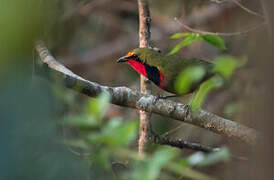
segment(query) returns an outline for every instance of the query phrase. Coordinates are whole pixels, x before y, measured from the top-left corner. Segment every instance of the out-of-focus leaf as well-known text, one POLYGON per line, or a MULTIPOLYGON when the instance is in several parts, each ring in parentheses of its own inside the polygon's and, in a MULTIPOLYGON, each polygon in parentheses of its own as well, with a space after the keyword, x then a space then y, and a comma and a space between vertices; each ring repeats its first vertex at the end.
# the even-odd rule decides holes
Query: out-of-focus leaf
POLYGON ((159 176, 161 170, 166 164, 167 163, 172 160, 172 158, 176 156, 178 153, 179 152, 175 150, 170 148, 160 148, 160 149, 156 151, 152 157, 144 159, 146 160, 144 161, 142 161, 136 162, 134 169, 129 175, 128 173, 125 179, 136 180, 142 179, 149 180, 156 180, 159 176))
POLYGON ((110 122, 103 127, 102 132, 99 134, 90 134, 88 138, 91 142, 95 143, 97 142, 103 144, 105 144, 111 146, 119 146, 126 145, 136 138, 137 130, 137 121, 126 122, 122 122, 121 119, 111 119, 110 122))
POLYGON ((222 148, 218 150, 207 155, 201 152, 198 152, 189 157, 188 158, 188 163, 193 166, 206 166, 214 164, 220 162, 227 162, 230 158, 230 154, 227 148, 222 148))
POLYGON ((179 51, 182 48, 191 44, 197 40, 199 40, 201 38, 199 34, 189 33, 191 34, 187 34, 185 39, 183 40, 172 49, 171 52, 168 53, 168 55, 172 55, 179 51))
POLYGON ((123 179, 126 180, 137 180, 141 179, 152 180, 158 179, 159 177, 163 178, 160 173, 161 173, 161 169, 164 169, 184 177, 197 180, 203 179, 204 180, 213 180, 215 179, 211 177, 190 168, 189 169, 190 165, 188 163, 186 157, 184 160, 184 164, 187 163, 187 168, 185 164, 182 166, 181 162, 179 163, 174 162, 175 157, 177 157, 180 153, 181 152, 175 149, 171 149, 170 147, 168 148, 161 148, 157 150, 153 156, 147 156, 144 158, 138 158, 138 154, 133 152, 123 150, 122 154, 126 155, 126 156, 136 160, 137 158, 138 160, 139 161, 135 161, 134 167, 132 171, 127 173, 124 177, 123 179))
POLYGON ((170 148, 160 148, 159 150, 155 152, 150 161, 150 169, 149 171, 150 177, 157 178, 159 173, 160 173, 161 168, 168 162, 178 154, 178 151, 174 149, 170 148))
POLYGON ((93 163, 102 167, 108 170, 111 168, 109 160, 110 160, 111 151, 107 149, 99 149, 101 150, 97 151, 97 153, 92 155, 91 158, 92 163, 93 163))
POLYGON ((228 117, 232 117, 233 116, 238 112, 239 108, 239 104, 235 103, 231 103, 231 104, 226 105, 224 111, 225 116, 228 117))
POLYGON ((100 124, 100 120, 94 116, 93 115, 83 114, 81 115, 73 116, 69 116, 65 118, 64 123, 67 125, 73 126, 81 128, 94 128, 99 126, 100 124))
POLYGON ((215 72, 221 74, 224 78, 229 79, 233 73, 236 69, 242 66, 246 63, 247 60, 245 59, 237 59, 233 57, 229 56, 219 56, 221 57, 217 57, 214 61, 215 62, 214 69, 215 72))
POLYGON ((92 115, 94 115, 98 118, 102 118, 105 114, 108 108, 109 103, 110 99, 110 94, 106 92, 103 93, 96 98, 95 99, 91 99, 89 103, 89 107, 88 112, 92 115))
POLYGON ((174 39, 179 39, 190 35, 191 33, 186 32, 184 33, 176 33, 174 34, 169 38, 174 39))
POLYGON ((237 68, 242 66, 246 63, 246 59, 240 59, 238 60, 230 56, 221 56, 215 59, 214 67, 214 71, 217 75, 218 74, 222 76, 215 76, 203 83, 198 90, 192 97, 191 102, 190 104, 193 111, 197 111, 201 106, 205 98, 209 92, 215 89, 219 88, 224 84, 224 80, 230 78, 233 73, 237 68))
POLYGON ((190 168, 187 168, 178 163, 169 162, 165 168, 172 172, 173 172, 182 176, 183 177, 184 177, 196 180, 215 180, 215 178, 209 176, 199 172, 190 168))
POLYGON ((197 92, 193 94, 190 105, 192 111, 196 111, 199 110, 208 93, 213 90, 221 87, 223 84, 224 83, 222 78, 217 76, 208 80, 202 84, 200 86, 197 92))
POLYGON ((172 39, 176 39, 185 38, 185 39, 175 46, 168 55, 171 55, 176 53, 182 48, 189 45, 198 40, 202 40, 222 50, 226 50, 226 46, 224 40, 218 35, 205 34, 193 33, 186 32, 184 33, 177 33, 172 35, 171 38, 172 39))
POLYGON ((190 167, 187 159, 188 158, 184 158, 180 160, 176 163, 185 168, 189 168, 190 167))
POLYGON ((187 158, 186 160, 189 166, 190 165, 196 165, 200 163, 205 160, 206 156, 203 152, 198 152, 196 153, 195 153, 187 158))
POLYGON ((193 67, 189 67, 180 73, 178 77, 175 82, 175 89, 178 94, 183 94, 189 91, 193 84, 194 84, 200 81, 204 76, 206 72, 204 68, 201 66, 191 66, 193 67))
POLYGON ((201 35, 202 39, 212 45, 216 47, 221 49, 222 50, 226 50, 226 46, 224 40, 218 35, 208 35, 204 34, 206 35, 201 35))

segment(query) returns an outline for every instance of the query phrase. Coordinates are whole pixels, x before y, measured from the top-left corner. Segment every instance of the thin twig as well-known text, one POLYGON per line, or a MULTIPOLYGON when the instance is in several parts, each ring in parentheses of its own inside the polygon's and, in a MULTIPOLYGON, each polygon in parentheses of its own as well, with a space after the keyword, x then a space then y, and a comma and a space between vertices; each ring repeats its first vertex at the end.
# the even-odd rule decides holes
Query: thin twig
MULTIPOLYGON (((216 152, 220 150, 220 148, 215 148, 199 144, 200 143, 197 143, 186 141, 182 139, 169 139, 168 137, 160 135, 158 135, 152 131, 150 135, 150 139, 153 143, 162 145, 166 145, 174 147, 181 149, 190 149, 196 151, 200 151, 205 153, 209 153, 216 152)), ((248 159, 247 157, 239 156, 231 154, 230 153, 230 157, 236 160, 243 161, 247 161, 248 159)))
POLYGON ((264 16, 246 7, 238 1, 236 0, 230 0, 242 9, 248 13, 261 18, 264 19, 264 16))
POLYGON ((213 2, 219 4, 230 1, 232 2, 245 11, 250 14, 261 18, 264 19, 264 16, 246 7, 237 0, 210 0, 213 2))
POLYGON ((163 136, 167 137, 169 135, 174 133, 178 130, 184 126, 184 124, 182 124, 178 126, 162 134, 161 136, 163 136))
POLYGON ((184 28, 189 31, 192 32, 202 34, 212 35, 229 36, 235 36, 244 34, 249 33, 255 30, 264 25, 265 25, 265 22, 263 22, 247 29, 242 31, 236 32, 227 33, 219 32, 212 32, 204 31, 192 28, 182 22, 183 21, 177 20, 179 19, 175 17, 174 20, 184 28))
POLYGON ((168 145, 174 147, 180 148, 181 149, 185 149, 183 148, 199 151, 205 152, 207 153, 212 152, 216 149, 211 147, 202 145, 198 143, 189 142, 181 139, 173 140, 170 139, 164 136, 162 136, 155 134, 152 130, 151 135, 151 139, 154 143, 164 145, 168 145))

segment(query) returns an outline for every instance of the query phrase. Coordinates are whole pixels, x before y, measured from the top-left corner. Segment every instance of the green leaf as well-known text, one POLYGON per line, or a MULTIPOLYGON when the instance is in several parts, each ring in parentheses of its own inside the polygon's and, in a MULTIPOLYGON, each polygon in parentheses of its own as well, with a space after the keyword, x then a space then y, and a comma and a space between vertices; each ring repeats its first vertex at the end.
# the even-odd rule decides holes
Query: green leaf
POLYGON ((198 40, 202 40, 222 50, 226 50, 226 46, 224 40, 218 35, 206 34, 192 33, 187 32, 183 33, 177 33, 171 36, 171 39, 178 39, 186 37, 185 38, 185 39, 175 46, 168 55, 170 55, 174 54, 180 50, 182 48, 189 45, 198 40))
POLYGON ((105 144, 111 146, 120 146, 129 144, 130 142, 136 138, 137 132, 137 121, 125 122, 124 122, 120 119, 112 119, 105 126, 100 134, 96 133, 97 134, 90 134, 88 138, 92 143, 96 143, 105 144))
POLYGON ((153 165, 151 166, 160 166, 160 167, 164 165, 165 163, 170 161, 171 159, 177 155, 178 155, 179 151, 178 151, 175 149, 167 147, 161 147, 163 148, 159 148, 153 155, 151 160, 149 161, 151 161, 153 165))
POLYGON ((69 116, 65 117, 64 122, 67 126, 68 125, 80 128, 94 128, 99 126, 100 124, 100 122, 95 116, 87 114, 81 114, 83 115, 69 116))
POLYGON ((157 179, 160 173, 160 170, 164 167, 166 163, 172 160, 178 153, 179 152, 171 148, 161 148, 155 152, 153 156, 149 161, 148 176, 151 180, 157 179))
POLYGON ((102 167, 107 170, 110 170, 111 168, 110 164, 112 164, 108 161, 110 161, 111 155, 111 151, 108 149, 103 149, 103 148, 98 151, 92 156, 92 163, 93 163, 102 167))
POLYGON ((195 92, 192 96, 192 98, 190 104, 191 110, 195 112, 195 111, 199 110, 206 97, 208 93, 215 89, 220 88, 223 84, 224 83, 222 78, 217 76, 214 77, 206 81, 202 84, 200 86, 197 92, 195 92))
POLYGON ((92 115, 94 115, 98 118, 102 118, 105 114, 108 108, 110 99, 110 94, 106 92, 105 92, 101 94, 97 97, 98 98, 92 99, 90 100, 88 108, 88 113, 92 115))
POLYGON ((221 57, 217 57, 214 61, 214 70, 217 74, 218 73, 224 77, 224 78, 229 79, 233 73, 237 68, 241 67, 245 64, 247 60, 245 58, 239 59, 233 58, 235 57, 227 56, 219 56, 221 57))
POLYGON ((180 160, 176 163, 179 165, 184 168, 189 168, 190 167, 188 161, 188 159, 186 158, 184 158, 180 160))
POLYGON ((215 178, 209 176, 192 169, 188 168, 185 167, 180 165, 181 164, 169 162, 167 166, 166 165, 166 169, 168 169, 170 171, 180 175, 183 177, 186 177, 188 179, 205 180, 215 180, 215 178))
POLYGON ((224 41, 219 35, 201 35, 202 39, 212 45, 221 49, 221 50, 225 50, 227 49, 224 41))
POLYGON ((164 168, 168 162, 169 162, 179 153, 178 151, 173 149, 174 148, 160 148, 154 153, 152 157, 148 157, 143 160, 145 161, 139 161, 135 163, 133 171, 131 173, 127 174, 127 178, 125 179, 136 180, 144 179, 147 180, 155 180, 160 177, 159 176, 162 168, 164 168))
POLYGON ((204 68, 201 66, 193 66, 187 68, 179 74, 179 75, 175 82, 175 89, 178 94, 183 94, 189 91, 193 84, 194 84, 200 81, 204 76, 206 72, 204 68))
POLYGON ((188 34, 186 38, 174 47, 171 51, 171 52, 168 53, 168 55, 172 55, 179 51, 182 48, 189 45, 198 40, 201 39, 200 35, 198 34, 197 34, 192 33, 188 34))
POLYGON ((226 105, 224 109, 224 114, 225 116, 230 118, 234 116, 239 110, 240 107, 239 104, 235 103, 231 103, 231 104, 226 105))
POLYGON ((191 35, 191 33, 186 32, 184 33, 176 33, 174 34, 169 38, 174 39, 178 39, 191 35))
POLYGON ((215 164, 219 162, 227 162, 230 158, 230 154, 227 148, 222 148, 218 150, 207 155, 201 152, 196 153, 189 157, 188 158, 188 163, 193 166, 207 166, 215 164))
POLYGON ((246 63, 246 59, 242 59, 238 60, 232 57, 228 56, 221 56, 217 58, 216 59, 214 65, 214 72, 222 76, 215 76, 205 82, 199 87, 198 91, 193 94, 190 104, 192 110, 195 111, 199 110, 208 93, 215 89, 220 88, 224 83, 224 78, 229 79, 234 71, 239 67, 243 66, 246 63))

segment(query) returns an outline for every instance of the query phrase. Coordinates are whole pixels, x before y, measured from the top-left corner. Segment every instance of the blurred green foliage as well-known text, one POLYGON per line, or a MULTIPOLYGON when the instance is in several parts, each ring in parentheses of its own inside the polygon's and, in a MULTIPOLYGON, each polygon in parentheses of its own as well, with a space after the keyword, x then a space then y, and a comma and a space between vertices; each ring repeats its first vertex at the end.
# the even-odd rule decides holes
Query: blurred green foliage
POLYGON ((245 59, 247 58, 235 58, 231 56, 219 56, 213 61, 215 62, 214 71, 219 74, 226 79, 230 79, 233 73, 236 69, 241 67, 245 65, 247 60, 245 59))
POLYGON ((56 8, 52 8, 57 1, 51 0, 0 0, 0 25, 1 29, 0 38, 0 54, 3 58, 4 55, 12 55, 15 57, 20 58, 20 56, 26 55, 33 48, 33 44, 35 40, 43 35, 43 34, 48 27, 48 19, 56 15, 51 12, 56 8), (14 52, 16 54, 9 54, 14 52))
POLYGON ((179 152, 174 149, 168 148, 160 148, 150 157, 145 158, 143 161, 137 161, 134 163, 134 167, 132 171, 133 172, 128 173, 125 175, 125 179, 132 180, 145 179, 150 180, 154 180, 158 178, 161 172, 161 170, 167 163, 172 161, 172 160, 178 153, 179 152))
POLYGON ((240 108, 240 104, 236 103, 229 103, 231 104, 227 104, 224 109, 224 113, 225 117, 230 118, 231 118, 236 114, 238 113, 240 108))
MULTIPOLYGON (((214 66, 213 71, 217 74, 201 84, 198 90, 195 91, 190 102, 191 110, 195 111, 199 110, 203 103, 206 97, 212 90, 217 89, 223 87, 223 86, 227 80, 229 80, 236 69, 241 67, 246 63, 246 59, 242 58, 236 58, 229 56, 220 56, 214 59, 214 66)), ((206 71, 202 66, 191 66, 180 73, 175 83, 175 90, 180 94, 184 93, 189 91, 192 85, 200 81, 203 77, 206 71)))
POLYGON ((206 97, 212 90, 222 87, 223 83, 223 79, 218 76, 214 76, 216 77, 213 77, 201 84, 198 90, 193 94, 190 104, 191 109, 194 111, 195 111, 199 110, 206 97))
MULTIPOLYGON (((161 176, 172 178, 180 176, 184 176, 193 179, 213 179, 208 176, 194 170, 188 169, 194 166, 190 163, 184 164, 180 163, 189 159, 180 157, 180 151, 177 149, 169 147, 159 147, 151 154, 146 154, 145 157, 140 157, 135 150, 131 150, 130 146, 136 139, 138 131, 138 121, 126 121, 119 118, 113 118, 105 119, 104 116, 107 110, 108 104, 110 97, 108 93, 104 93, 96 98, 92 99, 87 103, 87 107, 85 111, 82 115, 67 116, 64 120, 66 127, 77 128, 81 135, 76 138, 67 139, 66 142, 69 146, 80 149, 88 153, 89 160, 97 170, 93 175, 98 179, 111 179, 114 169, 112 164, 116 161, 119 162, 122 167, 122 172, 114 172, 114 174, 118 174, 121 176, 115 178, 129 180, 141 180, 139 179, 151 180, 162 179, 161 176), (99 175, 98 172, 104 172, 99 175)), ((220 162, 223 157, 224 156, 218 157, 208 163, 208 164, 220 162)), ((215 153, 208 155, 204 155, 203 161, 206 162, 211 156, 216 157, 215 153)))
POLYGON ((110 99, 110 95, 107 93, 103 93, 105 94, 102 94, 97 98, 90 101, 89 102, 88 109, 88 113, 91 115, 93 115, 97 118, 95 119, 99 119, 103 118, 108 108, 110 99))
POLYGON ((55 22, 59 19, 56 13, 56 3, 60 0, 0 0, 0 25, 1 29, 0 34, 0 78, 4 78, 15 72, 25 71, 31 74, 31 67, 33 63, 34 55, 34 49, 33 49, 35 41, 39 40, 46 36, 49 31, 52 27, 53 22, 55 22))
POLYGON ((88 169, 88 162, 70 153, 65 145, 62 143, 63 137, 60 133, 60 127, 56 115, 56 110, 55 106, 56 100, 51 91, 51 86, 48 81, 39 80, 40 84, 34 79, 31 89, 28 80, 28 75, 21 72, 18 72, 12 76, 6 77, 6 81, 1 82, 5 85, 0 87, 0 116, 1 122, 0 131, 1 151, 0 156, 1 160, 0 165, 0 179, 11 180, 17 179, 26 180, 64 180, 77 179, 82 180, 86 179, 86 173, 88 169))
POLYGON ((204 76, 206 72, 206 70, 201 66, 192 66, 185 69, 185 70, 181 72, 175 82, 175 90, 176 90, 178 94, 183 94, 189 91, 193 84, 198 83, 204 76))

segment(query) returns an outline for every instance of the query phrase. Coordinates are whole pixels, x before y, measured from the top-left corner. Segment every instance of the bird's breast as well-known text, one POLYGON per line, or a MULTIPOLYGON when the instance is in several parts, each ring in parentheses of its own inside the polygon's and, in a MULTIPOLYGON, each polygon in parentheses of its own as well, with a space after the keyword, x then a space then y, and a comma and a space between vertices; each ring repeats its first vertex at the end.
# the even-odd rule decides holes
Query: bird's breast
POLYGON ((137 61, 131 60, 130 61, 129 59, 128 64, 140 74, 144 75, 146 77, 159 87, 163 89, 164 89, 165 85, 166 85, 165 81, 165 77, 163 72, 157 67, 149 65, 145 63, 141 63, 137 61))
POLYGON ((134 60, 129 60, 127 63, 135 70, 140 74, 145 75, 143 76, 148 77, 148 75, 146 71, 146 69, 144 65, 144 64, 138 62, 134 60))

